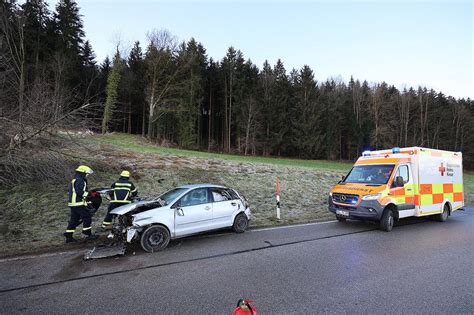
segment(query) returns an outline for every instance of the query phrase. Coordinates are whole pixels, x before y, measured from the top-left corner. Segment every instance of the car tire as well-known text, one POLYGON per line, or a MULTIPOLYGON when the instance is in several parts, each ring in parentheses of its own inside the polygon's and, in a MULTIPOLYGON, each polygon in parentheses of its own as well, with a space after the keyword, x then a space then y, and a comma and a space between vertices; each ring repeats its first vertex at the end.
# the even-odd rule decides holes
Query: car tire
POLYGON ((395 220, 394 217, 393 210, 391 209, 386 209, 384 212, 380 221, 380 229, 384 231, 389 232, 393 229, 394 221, 395 220))
POLYGON ((248 227, 249 221, 245 213, 240 213, 235 217, 234 222, 232 227, 235 232, 238 233, 243 233, 248 227))
POLYGON ((148 252, 153 252, 160 251, 166 248, 170 241, 170 234, 167 228, 163 226, 159 225, 155 225, 149 227, 142 233, 140 241, 142 249, 148 252))
POLYGON ((346 222, 346 218, 341 217, 337 216, 336 217, 337 221, 342 222, 342 223, 346 222))
POLYGON ((445 204, 442 213, 435 216, 435 219, 440 222, 444 222, 448 219, 449 213, 449 208, 448 204, 445 204))

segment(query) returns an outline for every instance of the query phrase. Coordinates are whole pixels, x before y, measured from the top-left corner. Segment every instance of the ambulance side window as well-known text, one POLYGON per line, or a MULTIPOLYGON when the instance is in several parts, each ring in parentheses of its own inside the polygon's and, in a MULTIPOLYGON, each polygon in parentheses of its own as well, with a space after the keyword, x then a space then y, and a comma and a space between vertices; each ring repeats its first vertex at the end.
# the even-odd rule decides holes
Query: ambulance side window
POLYGON ((403 179, 405 184, 408 183, 409 179, 409 170, 407 165, 403 165, 399 167, 397 171, 396 177, 401 176, 402 176, 403 179))

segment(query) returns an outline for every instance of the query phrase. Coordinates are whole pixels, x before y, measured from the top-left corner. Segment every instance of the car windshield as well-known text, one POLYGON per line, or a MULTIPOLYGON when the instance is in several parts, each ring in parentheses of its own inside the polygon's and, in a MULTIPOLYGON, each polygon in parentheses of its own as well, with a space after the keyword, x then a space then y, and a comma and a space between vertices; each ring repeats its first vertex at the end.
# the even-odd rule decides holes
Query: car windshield
POLYGON ((381 185, 387 183, 394 168, 394 165, 361 165, 353 167, 353 168, 347 176, 342 182, 345 183, 359 183, 381 185))
POLYGON ((176 198, 184 192, 188 190, 189 189, 183 188, 176 188, 174 189, 169 191, 159 196, 159 199, 163 200, 166 204, 168 204, 175 200, 176 198))

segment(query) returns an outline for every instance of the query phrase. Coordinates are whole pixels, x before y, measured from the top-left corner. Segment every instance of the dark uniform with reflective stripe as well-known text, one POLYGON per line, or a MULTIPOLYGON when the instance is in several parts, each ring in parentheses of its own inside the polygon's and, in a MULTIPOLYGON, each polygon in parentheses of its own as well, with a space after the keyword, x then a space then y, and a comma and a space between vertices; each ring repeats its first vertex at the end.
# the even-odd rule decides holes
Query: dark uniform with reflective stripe
POLYGON ((103 222, 102 226, 106 227, 112 224, 112 216, 109 212, 116 208, 125 204, 131 203, 131 199, 137 195, 137 189, 134 184, 130 181, 128 177, 121 176, 118 181, 112 184, 111 200, 109 205, 107 214, 103 222))
POLYGON ((91 214, 87 207, 86 197, 88 196, 86 174, 81 172, 76 172, 75 178, 71 182, 69 185, 69 190, 68 205, 70 208, 70 219, 66 231, 65 235, 67 239, 72 239, 73 234, 77 226, 82 222, 83 226, 82 233, 88 236, 92 235, 91 234, 91 225, 92 219, 91 214))

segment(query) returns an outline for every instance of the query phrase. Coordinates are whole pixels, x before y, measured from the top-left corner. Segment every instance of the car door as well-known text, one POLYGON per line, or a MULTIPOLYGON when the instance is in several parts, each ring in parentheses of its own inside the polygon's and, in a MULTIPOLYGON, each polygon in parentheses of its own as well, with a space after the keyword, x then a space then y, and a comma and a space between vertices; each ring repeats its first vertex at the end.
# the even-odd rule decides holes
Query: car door
POLYGON ((411 170, 410 164, 403 164, 398 166, 390 191, 390 195, 397 200, 397 205, 399 214, 399 218, 403 218, 415 215, 416 209, 415 211, 414 190, 414 179, 412 175, 411 170), (398 176, 402 177, 404 185, 403 187, 395 187, 395 180, 398 176))
POLYGON ((213 226, 217 228, 231 226, 233 223, 233 217, 234 213, 238 211, 241 207, 241 202, 237 195, 230 190, 223 188, 212 188, 210 189, 213 201, 213 226))
POLYGON ((173 206, 175 213, 175 236, 181 236, 201 232, 213 228, 211 227, 212 221, 212 203, 209 194, 208 188, 196 188, 186 194, 173 206))

